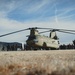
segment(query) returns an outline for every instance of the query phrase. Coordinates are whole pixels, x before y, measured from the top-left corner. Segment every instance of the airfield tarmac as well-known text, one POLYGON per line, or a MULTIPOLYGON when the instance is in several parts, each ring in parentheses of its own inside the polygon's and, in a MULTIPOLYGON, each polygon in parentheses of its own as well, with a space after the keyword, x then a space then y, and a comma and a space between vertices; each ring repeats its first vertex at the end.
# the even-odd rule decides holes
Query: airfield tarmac
POLYGON ((11 51, 5 52, 7 51, 1 51, 0 54, 0 75, 75 75, 75 50, 48 50, 50 51, 43 50, 45 51, 41 50, 43 51, 37 50, 39 51, 11 51))

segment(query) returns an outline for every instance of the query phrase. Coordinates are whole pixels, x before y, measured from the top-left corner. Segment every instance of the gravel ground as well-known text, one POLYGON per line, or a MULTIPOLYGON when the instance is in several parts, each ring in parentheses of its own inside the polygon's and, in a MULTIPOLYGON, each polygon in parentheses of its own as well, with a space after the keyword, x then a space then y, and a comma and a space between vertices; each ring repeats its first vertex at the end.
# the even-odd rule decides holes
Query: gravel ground
POLYGON ((6 51, 2 52, 1 50, 0 55, 0 75, 75 75, 75 50, 51 50, 47 51, 43 50, 45 51, 14 51, 4 52, 6 51))

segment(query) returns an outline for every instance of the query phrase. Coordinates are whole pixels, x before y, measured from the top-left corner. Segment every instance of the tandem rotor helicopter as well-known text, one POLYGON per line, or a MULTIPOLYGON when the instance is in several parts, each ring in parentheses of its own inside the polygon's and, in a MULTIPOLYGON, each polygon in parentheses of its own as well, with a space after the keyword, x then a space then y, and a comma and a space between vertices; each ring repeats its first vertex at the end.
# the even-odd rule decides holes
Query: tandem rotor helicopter
POLYGON ((49 28, 33 27, 32 28, 28 28, 16 31, 9 33, 1 35, 0 36, 1 37, 2 37, 16 33, 28 30, 30 30, 30 35, 26 36, 29 38, 26 40, 26 48, 25 46, 26 50, 39 50, 44 49, 48 50, 53 49, 59 49, 59 39, 56 33, 56 31, 70 34, 75 34, 75 30, 59 29, 49 28), (39 34, 46 33, 47 32, 50 32, 49 37, 41 35, 39 34), (38 29, 45 29, 48 31, 39 32, 38 29))

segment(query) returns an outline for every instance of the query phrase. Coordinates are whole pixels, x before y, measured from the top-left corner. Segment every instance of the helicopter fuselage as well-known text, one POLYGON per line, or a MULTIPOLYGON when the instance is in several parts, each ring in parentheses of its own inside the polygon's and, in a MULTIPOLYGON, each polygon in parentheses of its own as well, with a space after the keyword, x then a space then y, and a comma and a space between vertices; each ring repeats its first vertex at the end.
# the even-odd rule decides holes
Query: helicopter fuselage
POLYGON ((32 47, 32 49, 36 48, 37 50, 37 48, 42 49, 54 49, 52 48, 57 49, 59 48, 59 44, 58 40, 53 39, 46 36, 39 35, 35 35, 33 36, 29 36, 29 37, 26 42, 29 48, 31 49, 32 47))

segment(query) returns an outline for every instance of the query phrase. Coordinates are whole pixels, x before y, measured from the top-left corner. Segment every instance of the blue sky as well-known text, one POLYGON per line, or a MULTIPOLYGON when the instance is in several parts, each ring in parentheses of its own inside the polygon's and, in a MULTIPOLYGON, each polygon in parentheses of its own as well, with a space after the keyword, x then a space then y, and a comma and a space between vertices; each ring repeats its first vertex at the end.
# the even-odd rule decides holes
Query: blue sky
MULTIPOLYGON (((3 34, 14 31, 26 28, 33 27, 42 27, 53 28, 68 29, 75 30, 75 0, 0 0, 0 35, 3 34)), ((0 40, 0 41, 13 42, 15 41, 20 42, 26 42, 24 41, 28 38, 25 36, 29 34, 29 31, 24 31, 26 32, 23 32, 11 35, 5 37, 1 37, 0 40)), ((68 43, 75 39, 75 35, 66 34, 62 33, 57 33, 59 37, 61 43, 68 43)), ((47 34, 43 34, 45 35, 49 35, 49 33, 45 33, 47 34)))

